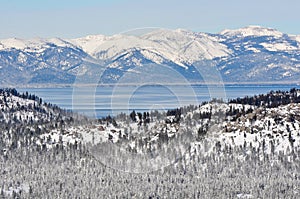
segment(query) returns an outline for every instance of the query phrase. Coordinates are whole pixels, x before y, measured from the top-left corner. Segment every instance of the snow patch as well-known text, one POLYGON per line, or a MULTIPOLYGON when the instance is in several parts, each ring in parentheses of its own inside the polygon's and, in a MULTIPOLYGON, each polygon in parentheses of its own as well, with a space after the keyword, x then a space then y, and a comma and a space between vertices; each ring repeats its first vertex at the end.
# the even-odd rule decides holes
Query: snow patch
POLYGON ((275 52, 278 51, 286 51, 297 50, 297 48, 287 43, 262 43, 259 45, 261 45, 269 51, 275 52))

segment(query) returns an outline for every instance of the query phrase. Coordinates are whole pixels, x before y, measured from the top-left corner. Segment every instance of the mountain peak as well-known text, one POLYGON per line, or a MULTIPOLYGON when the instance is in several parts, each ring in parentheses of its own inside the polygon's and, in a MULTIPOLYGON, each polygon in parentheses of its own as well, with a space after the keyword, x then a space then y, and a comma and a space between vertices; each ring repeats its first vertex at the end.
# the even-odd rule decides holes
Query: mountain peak
POLYGON ((95 49, 105 41, 106 37, 107 36, 102 35, 98 34, 100 35, 87 35, 89 36, 79 38, 71 39, 70 42, 75 44, 76 45, 80 47, 88 53, 91 54, 95 51, 95 49))
POLYGON ((222 35, 229 36, 237 36, 241 37, 254 36, 267 36, 282 37, 283 35, 283 33, 282 33, 277 30, 272 28, 268 28, 260 26, 255 25, 251 25, 243 28, 233 30, 227 29, 226 29, 219 33, 222 35))
POLYGON ((37 37, 36 38, 30 39, 11 38, 0 40, 0 50, 9 49, 14 48, 20 50, 25 50, 25 48, 28 52, 28 49, 38 49, 43 48, 49 44, 53 44, 57 46, 63 47, 67 47, 72 46, 74 45, 60 38, 55 38, 45 39, 37 37))
POLYGON ((155 36, 155 37, 170 36, 177 36, 181 34, 183 34, 190 33, 190 32, 184 29, 157 29, 142 35, 143 38, 149 38, 155 36))

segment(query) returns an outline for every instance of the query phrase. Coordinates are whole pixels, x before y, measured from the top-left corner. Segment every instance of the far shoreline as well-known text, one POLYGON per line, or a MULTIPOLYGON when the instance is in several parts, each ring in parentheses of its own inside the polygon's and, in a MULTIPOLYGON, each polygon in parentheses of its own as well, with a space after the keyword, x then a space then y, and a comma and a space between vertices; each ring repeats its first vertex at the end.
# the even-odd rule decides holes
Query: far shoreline
POLYGON ((190 86, 209 86, 207 85, 216 86, 238 86, 245 85, 243 86, 250 85, 248 86, 258 85, 299 85, 300 87, 300 81, 274 81, 270 82, 210 82, 206 83, 202 82, 180 83, 147 83, 143 84, 143 83, 138 84, 134 83, 124 83, 120 84, 116 83, 102 84, 53 84, 31 84, 23 85, 25 84, 20 85, 18 84, 14 85, 8 84, 0 85, 1 88, 54 88, 78 88, 93 87, 91 88, 100 87, 105 87, 126 86, 190 86))

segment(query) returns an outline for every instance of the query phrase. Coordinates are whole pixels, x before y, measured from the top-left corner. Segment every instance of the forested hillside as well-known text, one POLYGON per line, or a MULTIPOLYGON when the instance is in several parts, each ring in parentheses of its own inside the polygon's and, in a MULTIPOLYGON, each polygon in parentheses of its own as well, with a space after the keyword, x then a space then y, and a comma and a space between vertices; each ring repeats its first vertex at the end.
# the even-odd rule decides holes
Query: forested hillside
POLYGON ((99 119, 91 119, 45 102, 37 96, 28 93, 20 94, 14 89, 0 89, 0 160, 0 197, 5 198, 75 198, 79 196, 83 198, 300 198, 300 91, 294 88, 289 91, 272 91, 266 94, 235 99, 224 102, 217 99, 197 105, 193 105, 163 112, 154 111, 142 113, 134 111, 129 115, 121 114, 115 117, 107 117, 99 119))

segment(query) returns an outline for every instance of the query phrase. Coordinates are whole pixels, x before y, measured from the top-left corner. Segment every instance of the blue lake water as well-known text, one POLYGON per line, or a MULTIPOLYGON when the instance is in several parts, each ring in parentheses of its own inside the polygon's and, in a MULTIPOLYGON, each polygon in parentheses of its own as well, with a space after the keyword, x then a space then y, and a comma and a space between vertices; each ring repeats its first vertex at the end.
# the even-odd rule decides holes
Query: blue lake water
POLYGON ((208 101, 213 98, 222 98, 225 100, 241 97, 267 93, 272 90, 289 90, 292 88, 300 88, 300 85, 290 84, 276 84, 272 85, 233 85, 217 86, 195 85, 190 85, 186 86, 182 85, 166 85, 162 86, 158 85, 138 86, 99 86, 95 88, 89 87, 71 88, 73 87, 61 88, 19 88, 18 91, 23 93, 27 91, 40 97, 45 101, 69 110, 73 110, 94 117, 101 117, 109 115, 115 115, 122 112, 127 113, 131 112, 133 110, 139 111, 166 110, 193 104, 197 105, 204 101, 208 101))

